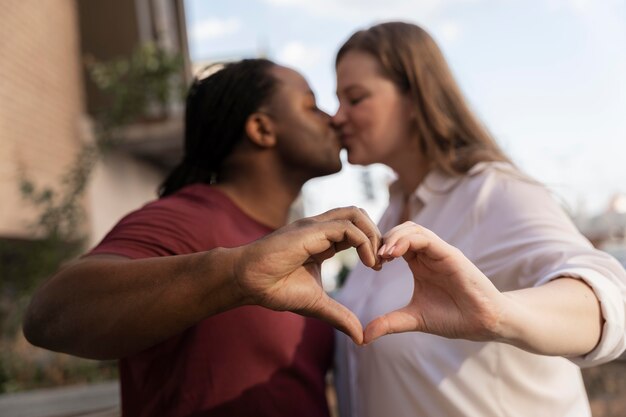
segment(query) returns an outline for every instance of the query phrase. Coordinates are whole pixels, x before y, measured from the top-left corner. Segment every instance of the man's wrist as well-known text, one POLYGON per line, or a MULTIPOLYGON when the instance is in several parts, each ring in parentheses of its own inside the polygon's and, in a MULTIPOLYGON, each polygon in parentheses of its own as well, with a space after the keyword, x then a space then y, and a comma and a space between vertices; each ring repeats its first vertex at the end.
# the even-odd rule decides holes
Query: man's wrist
POLYGON ((250 297, 244 290, 240 282, 240 268, 239 268, 242 256, 242 252, 241 248, 225 248, 219 247, 204 253, 203 263, 209 267, 203 273, 203 279, 213 280, 213 285, 210 285, 210 292, 207 296, 214 299, 215 302, 210 304, 218 307, 219 312, 246 305, 252 304, 250 297))

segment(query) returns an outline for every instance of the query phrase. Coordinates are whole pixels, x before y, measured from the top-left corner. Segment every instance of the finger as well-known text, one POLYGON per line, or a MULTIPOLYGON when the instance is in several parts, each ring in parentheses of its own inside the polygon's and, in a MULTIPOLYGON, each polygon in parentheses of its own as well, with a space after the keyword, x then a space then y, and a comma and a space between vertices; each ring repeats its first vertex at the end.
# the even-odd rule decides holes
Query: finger
POLYGON ((393 258, 402 256, 409 252, 421 252, 432 259, 441 259, 455 254, 457 250, 440 238, 433 232, 419 225, 412 224, 390 231, 385 239, 385 246, 381 248, 379 255, 384 258, 393 258))
POLYGON ((279 254, 282 258, 290 260, 294 264, 301 264, 311 257, 321 261, 331 257, 338 251, 354 246, 365 264, 372 265, 375 261, 376 256, 365 233, 353 224, 350 220, 314 221, 309 218, 299 220, 264 237, 250 246, 260 252, 260 256, 274 255, 279 254))
POLYGON ((382 243, 382 237, 380 232, 377 226, 364 209, 360 208, 360 215, 358 215, 353 219, 353 223, 363 231, 369 239, 371 243, 374 254, 377 252, 382 243))
POLYGON ((335 243, 336 250, 339 251, 352 247, 356 249, 360 259, 363 264, 369 267, 374 267, 378 261, 375 250, 372 246, 370 238, 359 228, 351 222, 347 220, 326 222, 326 238, 330 241, 335 243))
POLYGON ((381 239, 381 235, 375 223, 371 219, 365 210, 354 206, 349 207, 344 207, 331 210, 314 217, 320 221, 339 220, 349 220, 353 223, 366 234, 372 243, 372 246, 377 250, 380 245, 381 239))
POLYGON ((384 243, 378 250, 377 255, 383 259, 388 259, 393 257, 391 254, 396 245, 398 240, 402 237, 411 234, 419 233, 420 229, 418 227, 415 223, 409 221, 396 226, 387 232, 382 238, 384 243))
POLYGON ((373 320, 366 326, 363 338, 363 344, 368 344, 380 337, 385 335, 420 330, 420 322, 415 315, 410 313, 406 308, 403 308, 398 310, 388 313, 373 320))
POLYGON ((349 220, 365 234, 370 241, 374 253, 377 252, 381 244, 382 238, 379 229, 369 216, 365 210, 354 206, 350 207, 346 207, 330 210, 312 218, 318 221, 345 220, 349 220))
POLYGON ((333 256, 337 252, 345 249, 349 247, 355 247, 362 262, 366 265, 372 267, 376 262, 376 256, 371 247, 368 237, 358 228, 348 220, 335 220, 318 223, 309 226, 309 238, 304 243, 308 256, 313 257, 316 261, 321 262, 333 256))
POLYGON ((324 293, 320 301, 315 307, 314 311, 308 311, 307 314, 325 321, 334 327, 347 335, 353 340, 355 344, 360 345, 363 343, 363 329, 360 322, 353 312, 324 293))
POLYGON ((417 228, 418 226, 417 224, 411 221, 406 221, 394 227, 385 233, 383 236, 384 241, 387 242, 387 240, 391 238, 391 236, 401 231, 406 229, 417 228))

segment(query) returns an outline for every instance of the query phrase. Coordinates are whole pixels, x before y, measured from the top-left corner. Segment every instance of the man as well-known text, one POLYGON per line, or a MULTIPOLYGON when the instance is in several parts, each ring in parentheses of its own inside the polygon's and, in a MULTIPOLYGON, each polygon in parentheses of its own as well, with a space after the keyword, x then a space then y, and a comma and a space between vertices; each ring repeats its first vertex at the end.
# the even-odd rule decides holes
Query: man
POLYGON ((306 180, 340 170, 340 146, 328 115, 318 109, 308 84, 299 73, 266 60, 246 60, 228 65, 209 76, 195 81, 187 97, 184 158, 164 182, 159 199, 122 219, 96 248, 77 262, 61 270, 41 287, 31 302, 23 329, 31 343, 54 350, 97 359, 120 358, 123 415, 204 416, 276 416, 281 415, 328 416, 323 380, 332 358, 332 331, 324 322, 280 310, 288 310, 325 320, 350 335, 358 343, 362 342, 362 326, 351 312, 329 298, 320 286, 320 268, 323 260, 348 247, 355 246, 364 264, 376 268, 379 233, 367 216, 356 208, 339 209, 281 228, 286 222, 289 208, 306 180))

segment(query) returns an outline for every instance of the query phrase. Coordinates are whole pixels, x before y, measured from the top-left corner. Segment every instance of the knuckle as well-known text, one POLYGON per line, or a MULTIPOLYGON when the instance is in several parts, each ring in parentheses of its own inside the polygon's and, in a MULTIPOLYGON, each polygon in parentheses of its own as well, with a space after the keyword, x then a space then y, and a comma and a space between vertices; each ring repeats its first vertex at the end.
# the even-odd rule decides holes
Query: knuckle
POLYGON ((412 222, 411 221, 409 226, 417 233, 419 233, 424 234, 428 232, 428 229, 416 223, 412 222))
POLYGON ((343 219, 335 219, 330 222, 334 228, 344 230, 347 228, 349 228, 352 224, 349 220, 343 219))
POLYGON ((327 211, 325 214, 333 218, 341 217, 341 214, 344 209, 345 208, 339 207, 338 208, 334 208, 327 211))
POLYGON ((456 248, 458 247, 452 246, 450 244, 451 252, 454 254, 458 257, 463 257, 465 256, 461 250, 462 249, 456 248))
POLYGON ((405 222, 397 226, 396 231, 410 231, 414 233, 421 233, 425 230, 424 229, 423 227, 417 224, 412 221, 405 221, 405 222))
POLYGON ((349 228, 353 227, 353 222, 347 219, 342 219, 340 220, 339 220, 341 225, 345 228, 349 228))

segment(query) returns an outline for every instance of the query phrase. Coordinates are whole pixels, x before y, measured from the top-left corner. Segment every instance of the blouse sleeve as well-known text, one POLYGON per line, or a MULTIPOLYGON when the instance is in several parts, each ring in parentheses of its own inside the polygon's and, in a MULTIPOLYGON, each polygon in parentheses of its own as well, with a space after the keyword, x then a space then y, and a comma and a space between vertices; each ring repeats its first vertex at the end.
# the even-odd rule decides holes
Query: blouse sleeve
POLYGON ((480 257, 500 260, 505 269, 502 273, 512 277, 516 288, 539 286, 559 277, 571 277, 583 280, 594 292, 600 303, 604 321, 600 343, 587 355, 570 359, 581 367, 591 366, 610 361, 620 356, 626 348, 626 272, 620 263, 607 253, 596 249, 584 238, 545 187, 529 179, 499 172, 487 179, 488 186, 476 215, 482 220, 476 223, 485 231, 481 234, 485 239, 480 257))

